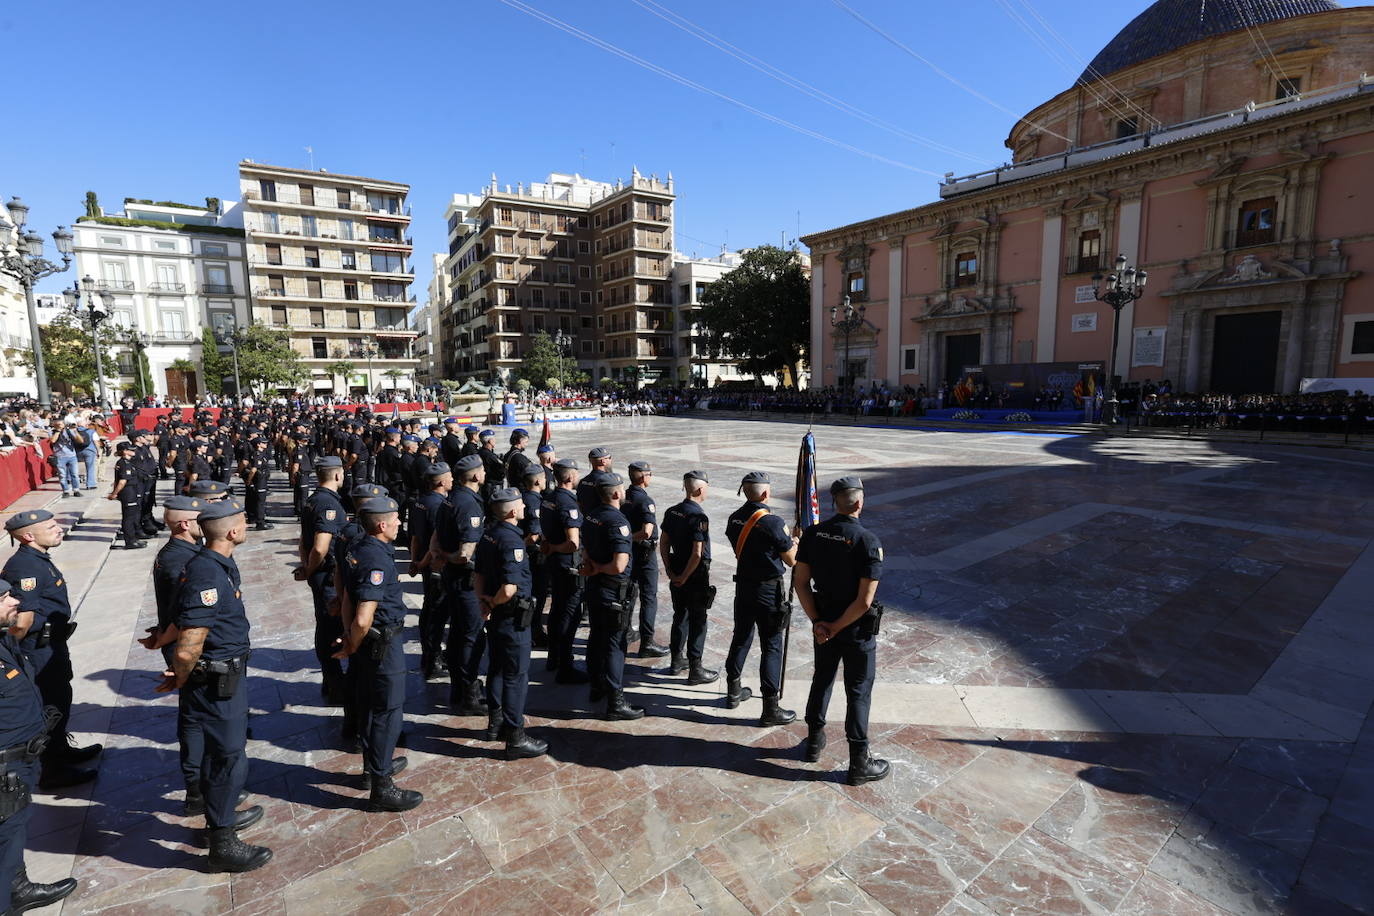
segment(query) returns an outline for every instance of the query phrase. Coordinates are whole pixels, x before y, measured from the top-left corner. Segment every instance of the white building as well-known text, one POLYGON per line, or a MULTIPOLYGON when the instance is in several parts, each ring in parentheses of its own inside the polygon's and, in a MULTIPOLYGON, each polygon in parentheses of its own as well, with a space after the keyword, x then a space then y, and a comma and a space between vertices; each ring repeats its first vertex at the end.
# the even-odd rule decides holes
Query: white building
MULTIPOLYGON (((0 394, 21 394, 36 398, 37 392, 34 377, 31 370, 19 362, 19 354, 33 351, 25 294, 19 282, 7 274, 0 273, 0 394)), ((0 217, 12 223, 7 209, 0 202, 0 217)), ((55 260, 61 258, 49 247, 46 253, 55 260)))
POLYGON ((75 226, 76 279, 94 278, 98 288, 113 294, 112 317, 103 329, 129 343, 118 346, 118 366, 106 368, 112 400, 118 394, 141 394, 131 330, 145 348, 154 393, 190 402, 206 390, 201 367, 202 333, 205 327, 226 330, 250 324, 242 215, 238 203, 208 199, 203 207, 166 202, 150 203, 126 199, 123 214, 80 219, 75 226))
POLYGON ((697 318, 706 289, 722 276, 742 264, 742 252, 724 252, 713 258, 690 258, 678 252, 673 253, 672 288, 674 315, 673 327, 678 338, 671 382, 678 385, 696 385, 713 386, 723 381, 740 381, 748 378, 740 375, 735 361, 723 357, 713 360, 708 355, 697 318))

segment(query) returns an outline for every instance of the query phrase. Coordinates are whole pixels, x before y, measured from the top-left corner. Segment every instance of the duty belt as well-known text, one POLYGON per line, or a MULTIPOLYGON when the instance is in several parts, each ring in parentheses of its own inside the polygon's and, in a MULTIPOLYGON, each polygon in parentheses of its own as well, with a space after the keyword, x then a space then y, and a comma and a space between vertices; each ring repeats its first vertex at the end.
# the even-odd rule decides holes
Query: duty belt
POLYGON ((48 743, 48 737, 46 733, 41 732, 22 744, 15 745, 0 751, 0 765, 16 762, 35 759, 40 756, 48 743))

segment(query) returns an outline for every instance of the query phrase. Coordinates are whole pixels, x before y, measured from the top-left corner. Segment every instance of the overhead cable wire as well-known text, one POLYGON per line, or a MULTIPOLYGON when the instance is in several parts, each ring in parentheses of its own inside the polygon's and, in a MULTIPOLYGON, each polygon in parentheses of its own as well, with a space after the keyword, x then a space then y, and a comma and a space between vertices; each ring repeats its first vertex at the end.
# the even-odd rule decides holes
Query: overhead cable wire
MULTIPOLYGON (((1247 35, 1259 56, 1263 65, 1279 84, 1284 79, 1282 67, 1273 55, 1271 49, 1267 56, 1256 39, 1255 33, 1258 29, 1258 18, 1254 18, 1255 26, 1254 32, 1251 27, 1251 18, 1248 13, 1244 0, 1232 0, 1232 4, 1239 15, 1247 35)), ((1262 32, 1259 38, 1263 38, 1262 32)), ((1267 47, 1267 39, 1265 43, 1267 47)))
POLYGON ((941 179, 942 174, 866 150, 769 113, 738 99, 690 79, 614 45, 519 0, 498 0, 503 4, 560 30, 576 38, 681 85, 726 102, 762 119, 839 148, 891 166, 941 179))
POLYGON ((988 158, 971 154, 907 130, 840 99, 760 59, 654 0, 630 0, 636 5, 666 22, 777 81, 845 113, 910 141, 927 146, 935 150, 982 164, 990 162, 988 158))
POLYGON ((842 0, 832 0, 832 2, 869 29, 910 56, 924 64, 940 76, 976 98, 1014 118, 1018 124, 1026 124, 1072 144, 1070 138, 1043 125, 1026 119, 959 79, 913 49, 865 17, 842 0))

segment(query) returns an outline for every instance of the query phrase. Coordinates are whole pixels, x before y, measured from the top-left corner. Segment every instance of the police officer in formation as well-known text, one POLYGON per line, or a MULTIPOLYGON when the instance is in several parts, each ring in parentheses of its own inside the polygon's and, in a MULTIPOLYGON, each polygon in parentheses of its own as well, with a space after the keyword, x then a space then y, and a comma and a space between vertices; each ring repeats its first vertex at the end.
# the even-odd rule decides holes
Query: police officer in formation
POLYGON ((144 490, 145 483, 143 471, 134 463, 135 446, 125 440, 116 444, 115 450, 118 457, 114 471, 114 486, 107 499, 119 501, 121 509, 120 533, 125 550, 145 548, 148 544, 141 538, 144 534, 141 525, 145 495, 144 490))
POLYGON ((133 462, 142 474, 143 501, 141 506, 139 526, 144 537, 155 537, 164 526, 154 517, 157 507, 157 497, 156 486, 159 475, 158 461, 153 451, 153 436, 149 430, 135 430, 131 437, 135 447, 133 462))
POLYGON ((473 583, 473 556, 483 531, 485 508, 480 493, 485 480, 484 461, 477 455, 469 455, 459 459, 454 469, 455 485, 449 496, 449 506, 438 514, 431 548, 443 564, 441 573, 443 598, 449 629, 447 648, 447 663, 450 675, 450 705, 461 714, 478 715, 487 712, 479 674, 485 647, 485 635, 480 605, 473 583))
POLYGON ((241 475, 244 482, 248 518, 255 526, 255 530, 270 530, 276 527, 267 521, 266 512, 270 480, 274 465, 274 459, 268 448, 269 442, 266 437, 260 436, 254 440, 241 466, 241 475))
POLYGON ((510 447, 502 459, 505 471, 505 478, 506 486, 520 489, 524 484, 525 469, 532 463, 525 450, 529 439, 529 432, 522 428, 516 428, 510 435, 510 447))
POLYGON ((423 473, 424 489, 413 506, 410 521, 411 548, 409 574, 423 577, 423 597, 419 620, 419 639, 421 646, 421 671, 426 680, 447 675, 448 669, 443 649, 443 639, 446 621, 441 604, 441 577, 442 565, 437 562, 438 554, 431 546, 439 514, 449 506, 448 497, 453 485, 453 475, 447 463, 437 462, 428 466, 423 473))
POLYGON ((612 471, 600 476, 596 491, 600 503, 586 518, 583 527, 584 547, 581 573, 585 578, 590 627, 587 645, 588 671, 591 680, 590 699, 593 706, 605 700, 603 718, 609 720, 632 720, 644 717, 644 709, 629 704, 624 695, 623 671, 634 600, 634 587, 630 572, 631 532, 629 522, 619 510, 624 493, 624 480, 612 471))
POLYGON ((526 545, 526 555, 530 568, 533 609, 531 627, 531 640, 534 647, 547 648, 548 635, 542 624, 542 610, 548 592, 547 561, 543 551, 543 536, 541 516, 545 476, 542 465, 527 460, 523 467, 521 477, 516 486, 524 504, 524 511, 519 526, 526 545))
POLYGON ((331 702, 342 706, 345 691, 342 666, 335 657, 334 643, 342 635, 334 579, 335 558, 332 541, 343 530, 347 514, 339 493, 345 478, 343 462, 337 455, 320 457, 315 466, 317 488, 306 503, 306 515, 302 518, 298 551, 300 565, 294 573, 295 580, 308 582, 312 595, 315 625, 314 650, 322 675, 321 692, 331 702))
POLYGON ((650 464, 644 461, 633 461, 628 466, 630 481, 621 510, 630 523, 632 535, 632 551, 631 574, 638 594, 639 614, 639 626, 637 632, 632 629, 630 635, 631 642, 637 637, 640 643, 638 656, 642 658, 661 658, 669 655, 670 650, 655 641, 659 575, 658 549, 659 537, 656 506, 648 491, 653 474, 650 464))
POLYGON ((782 681, 783 638, 791 610, 784 595, 785 568, 795 565, 796 541, 781 518, 771 513, 767 505, 771 492, 771 477, 765 472, 753 471, 744 476, 740 488, 747 501, 728 518, 725 532, 737 558, 737 571, 735 576, 734 627, 726 665, 727 686, 726 705, 735 709, 753 693, 741 684, 741 676, 756 630, 760 641, 760 675, 763 710, 758 723, 763 726, 785 725, 795 720, 795 712, 778 708, 782 681))
POLYGON ((705 667, 703 660, 709 609, 714 601, 716 589, 710 583, 711 548, 709 519, 702 507, 708 491, 709 477, 704 470, 690 470, 683 476, 684 500, 666 510, 664 517, 660 553, 664 568, 668 573, 673 612, 670 647, 671 657, 668 674, 688 674, 687 683, 693 685, 710 684, 719 678, 719 672, 705 667))
POLYGON ((574 492, 579 484, 579 467, 573 459, 562 459, 554 463, 556 483, 553 489, 545 492, 541 507, 541 525, 543 548, 547 559, 551 598, 548 620, 548 653, 545 667, 556 672, 556 682, 562 684, 588 684, 588 673, 575 665, 573 652, 576 633, 579 623, 582 588, 582 579, 579 573, 583 516, 574 492))

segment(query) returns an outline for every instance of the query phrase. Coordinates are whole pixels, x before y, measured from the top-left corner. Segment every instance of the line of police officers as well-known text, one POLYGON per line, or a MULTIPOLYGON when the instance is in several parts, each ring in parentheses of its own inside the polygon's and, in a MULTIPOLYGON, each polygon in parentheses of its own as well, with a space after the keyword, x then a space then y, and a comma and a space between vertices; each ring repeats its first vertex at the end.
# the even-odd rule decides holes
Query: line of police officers
MULTIPOLYGON (((507 760, 542 755, 548 745, 524 732, 524 711, 531 647, 543 643, 557 684, 584 684, 606 720, 630 720, 645 715, 624 696, 624 661, 635 637, 642 657, 672 656, 666 672, 703 685, 720 677, 703 663, 708 612, 714 600, 706 471, 683 474, 684 499, 665 512, 661 532, 649 488, 654 472, 646 462, 632 462, 628 490, 605 448, 591 449, 589 474, 543 445, 533 461, 524 453, 529 434, 516 429, 506 456, 495 456, 490 433, 470 427, 454 453, 457 420, 446 420, 446 435, 422 441, 398 427, 381 428, 376 453, 354 441, 368 426, 343 417, 224 417, 229 442, 241 441, 250 466, 277 441, 275 461, 290 469, 301 520, 299 579, 311 584, 323 694, 344 709, 344 732, 363 752, 363 779, 373 811, 405 811, 422 803, 421 795, 394 784, 407 759, 393 756, 401 733, 405 670, 402 633, 406 611, 395 556, 396 541, 410 544, 409 573, 425 577, 420 624, 421 662, 425 677, 451 677, 450 704, 458 714, 488 716, 487 740, 504 741, 507 760), (668 579, 673 613, 669 648, 654 642, 659 561, 668 579), (575 636, 585 614, 590 624, 584 670, 574 659, 575 636), (302 502, 302 467, 313 467, 316 487, 302 502), (547 630, 542 625, 544 598, 550 599, 547 630), (356 482, 376 476, 395 486, 356 482)), ((238 872, 261 867, 271 850, 242 843, 237 834, 263 817, 260 805, 240 809, 246 777, 248 620, 233 551, 246 540, 249 521, 265 524, 265 484, 252 519, 214 469, 204 478, 191 458, 159 523, 143 522, 147 495, 156 488, 146 463, 148 437, 119 445, 122 465, 111 496, 138 510, 135 537, 166 527, 171 535, 153 564, 158 621, 142 644, 163 651, 168 669, 158 690, 179 692, 178 732, 188 814, 206 816, 212 870, 238 872)), ((843 664, 851 785, 885 778, 889 764, 868 754, 867 723, 881 605, 874 600, 883 562, 878 538, 858 524, 864 494, 858 477, 843 477, 830 487, 837 514, 796 537, 768 507, 772 484, 766 472, 750 472, 740 484, 747 501, 728 520, 725 533, 736 555, 734 630, 726 666, 726 705, 733 708, 752 697, 740 680, 756 632, 761 642, 762 726, 788 724, 796 714, 781 708, 784 640, 791 605, 783 586, 786 567, 795 566, 796 595, 813 625, 816 666, 806 712, 805 760, 817 761, 825 744, 825 716, 835 675, 843 664)), ((27 682, 51 709, 48 720, 15 737, 0 750, 0 760, 28 761, 12 771, 17 782, 31 788, 40 754, 43 788, 91 779, 95 771, 77 766, 99 754, 100 746, 78 747, 66 730, 72 675, 65 642, 74 628, 62 580, 46 550, 61 543, 62 531, 49 512, 12 518, 6 527, 22 547, 0 575, 18 583, 21 613, 2 642, 33 668, 27 682)), ((32 885, 22 875, 22 816, 0 822, 2 863, 21 910, 65 897, 76 884, 32 885)), ((170 471, 184 443, 172 439, 162 453, 170 471)), ((250 494, 257 478, 239 466, 250 494)))

